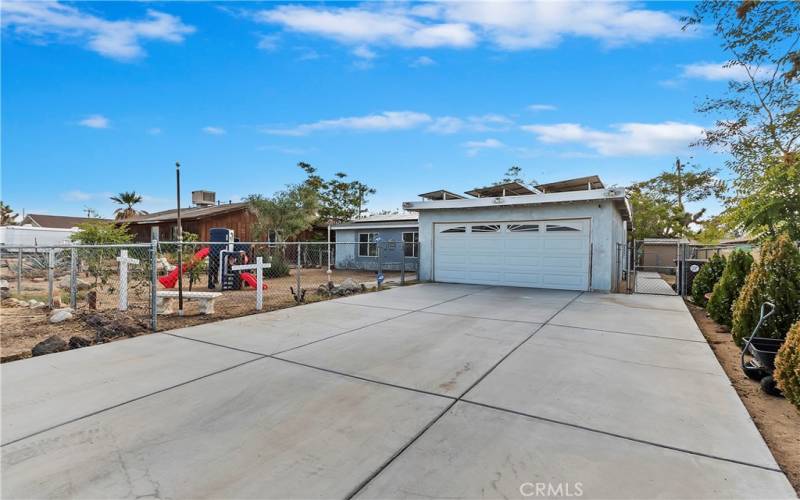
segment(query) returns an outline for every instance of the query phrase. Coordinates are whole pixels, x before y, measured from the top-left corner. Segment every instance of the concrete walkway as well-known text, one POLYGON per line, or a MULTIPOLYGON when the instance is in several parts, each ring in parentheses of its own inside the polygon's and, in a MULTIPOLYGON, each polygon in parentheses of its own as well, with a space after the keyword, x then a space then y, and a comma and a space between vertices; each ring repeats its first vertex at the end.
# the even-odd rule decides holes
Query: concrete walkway
POLYGON ((653 272, 637 271, 635 274, 635 289, 636 293, 663 295, 677 295, 674 289, 663 279, 659 273, 653 272))
POLYGON ((789 498, 795 495, 679 297, 589 294, 561 291, 436 284, 424 284, 325 302, 133 339, 2 365, 2 497, 157 498, 510 498, 579 495, 590 498, 789 498))

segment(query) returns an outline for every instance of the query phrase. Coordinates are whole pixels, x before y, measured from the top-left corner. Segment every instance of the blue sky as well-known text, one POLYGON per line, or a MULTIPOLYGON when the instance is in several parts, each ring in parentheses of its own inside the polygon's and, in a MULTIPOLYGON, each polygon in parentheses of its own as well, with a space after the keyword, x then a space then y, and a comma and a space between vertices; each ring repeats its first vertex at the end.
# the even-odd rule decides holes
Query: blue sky
POLYGON ((706 95, 719 95, 737 72, 722 67, 726 57, 707 28, 683 33, 679 17, 691 11, 691 3, 306 3, 119 2, 23 3, 4 2, 2 36, 2 198, 17 211, 77 215, 88 205, 111 217, 110 194, 132 189, 146 196, 141 208, 152 212, 173 206, 175 160, 181 160, 185 201, 193 189, 216 190, 219 199, 236 201, 249 193, 269 194, 304 178, 296 163, 307 160, 327 176, 341 170, 378 189, 369 206, 373 210, 397 208, 421 192, 442 188, 460 192, 493 182, 511 165, 520 165, 528 175, 542 182, 598 173, 608 184, 622 185, 654 175, 680 157, 706 167, 720 167, 725 156, 687 147, 713 119, 693 112, 696 103, 706 95))

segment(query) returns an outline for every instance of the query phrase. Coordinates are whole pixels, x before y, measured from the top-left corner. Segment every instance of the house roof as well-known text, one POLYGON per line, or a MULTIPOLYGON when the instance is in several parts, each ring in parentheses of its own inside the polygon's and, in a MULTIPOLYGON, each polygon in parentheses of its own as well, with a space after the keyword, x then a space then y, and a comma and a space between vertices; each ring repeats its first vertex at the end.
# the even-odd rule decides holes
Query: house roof
POLYGON ((465 197, 461 195, 442 189, 430 192, 417 195, 424 199, 433 200, 456 199, 464 199, 465 197))
POLYGON ((20 224, 21 225, 29 224, 35 227, 69 229, 84 223, 94 221, 99 221, 110 222, 110 219, 105 219, 81 217, 64 216, 41 214, 27 214, 20 224))
POLYGON ((368 216, 351 220, 340 224, 331 225, 331 230, 356 229, 379 228, 399 228, 416 227, 418 224, 418 213, 389 214, 368 216))
POLYGON ((403 208, 410 211, 481 208, 526 205, 535 205, 555 203, 577 203, 604 200, 611 200, 624 219, 630 221, 632 216, 630 205, 623 189, 610 188, 606 189, 589 190, 553 193, 522 195, 499 197, 488 197, 472 199, 411 202, 403 202, 403 208))
MULTIPOLYGON (((194 220, 247 209, 248 202, 232 203, 201 207, 181 208, 181 220, 194 220)), ((140 224, 149 224, 177 220, 177 209, 173 209, 164 211, 139 215, 122 221, 133 225, 140 224)))
POLYGON ((679 243, 690 243, 689 239, 683 238, 643 238, 643 244, 654 245, 675 245, 679 243))
POLYGON ((537 191, 531 189, 523 184, 516 182, 511 182, 479 188, 477 188, 466 192, 466 194, 477 198, 528 195, 535 194, 537 191))
POLYGON ((536 188, 545 193, 551 193, 575 191, 594 189, 602 189, 605 187, 598 175, 587 176, 537 185, 536 188))

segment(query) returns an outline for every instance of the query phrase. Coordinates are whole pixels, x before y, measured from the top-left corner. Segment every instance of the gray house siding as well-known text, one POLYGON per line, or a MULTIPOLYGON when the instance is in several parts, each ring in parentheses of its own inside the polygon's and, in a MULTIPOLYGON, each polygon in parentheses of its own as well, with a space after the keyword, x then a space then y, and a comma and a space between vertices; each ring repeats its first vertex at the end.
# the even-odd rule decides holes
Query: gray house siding
POLYGON ((610 200, 600 201, 580 202, 544 205, 493 207, 460 209, 420 210, 419 215, 419 231, 420 249, 419 276, 420 280, 432 280, 434 223, 452 222, 513 221, 584 218, 591 219, 592 262, 591 267, 591 289, 599 291, 613 291, 616 254, 616 243, 624 241, 625 235, 625 224, 610 200))
MULTIPOLYGON (((362 229, 340 229, 335 231, 336 242, 335 249, 335 266, 340 269, 355 269, 378 270, 378 257, 359 255, 359 233, 377 233, 381 240, 379 244, 382 269, 387 270, 399 270, 404 261, 404 254, 403 233, 419 232, 416 226, 403 228, 386 228, 366 227, 362 229)), ((405 257, 405 270, 410 271, 416 270, 419 258, 405 257)), ((419 245, 416 250, 419 252, 419 245)))

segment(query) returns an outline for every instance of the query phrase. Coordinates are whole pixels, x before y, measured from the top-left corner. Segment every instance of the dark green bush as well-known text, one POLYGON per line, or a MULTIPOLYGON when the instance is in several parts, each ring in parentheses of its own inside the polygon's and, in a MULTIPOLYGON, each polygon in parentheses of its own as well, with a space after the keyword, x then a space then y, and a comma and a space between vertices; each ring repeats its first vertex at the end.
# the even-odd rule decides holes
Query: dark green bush
POLYGON ((711 318, 718 323, 730 327, 732 326, 732 308, 735 301, 738 297, 752 266, 753 258, 749 253, 741 250, 735 250, 728 258, 725 268, 719 281, 714 285, 711 297, 707 305, 707 310, 711 318))
POLYGON ((797 321, 786 335, 786 339, 776 357, 775 364, 775 377, 778 386, 787 400, 800 410, 800 321, 797 321))
POLYGON ((783 338, 789 330, 792 324, 800 318, 800 251, 787 235, 781 235, 775 239, 765 242, 762 246, 759 260, 754 263, 739 296, 734 303, 733 312, 732 334, 737 344, 741 346, 744 338, 749 336, 759 320, 760 308, 764 302, 769 301, 775 305, 776 311, 765 323, 759 332, 759 336, 766 337, 783 338))
POLYGON ((707 301, 705 295, 713 290, 714 285, 719 281, 725 269, 726 261, 724 257, 717 255, 713 255, 703 266, 693 280, 691 293, 694 303, 704 307, 707 301))

